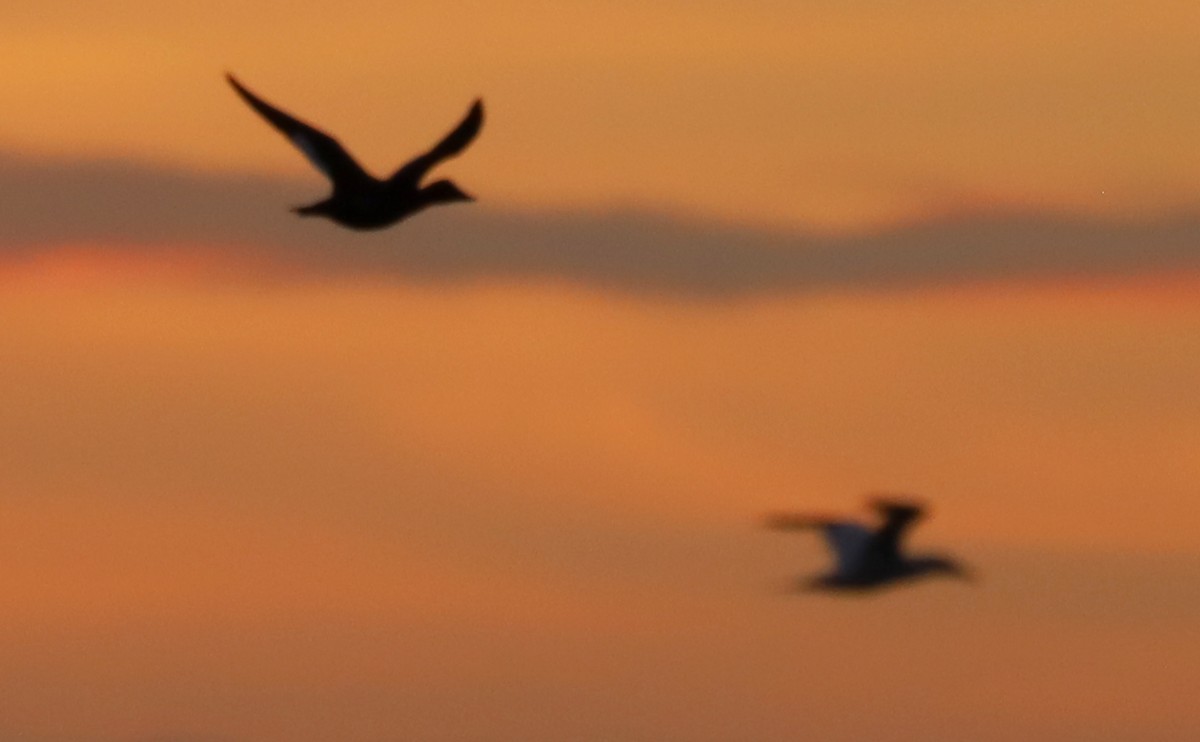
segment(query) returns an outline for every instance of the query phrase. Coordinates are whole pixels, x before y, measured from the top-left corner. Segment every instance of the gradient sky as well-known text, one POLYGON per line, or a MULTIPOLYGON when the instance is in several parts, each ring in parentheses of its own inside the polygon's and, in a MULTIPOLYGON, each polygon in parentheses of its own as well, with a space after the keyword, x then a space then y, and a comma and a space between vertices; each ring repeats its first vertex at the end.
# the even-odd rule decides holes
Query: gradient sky
POLYGON ((0 742, 560 742, 886 741, 1189 742, 1200 734, 1200 545, 1200 304, 1199 7, 1187 2, 613 2, 213 3, 6 1, 0 13, 0 438, 0 742), (477 143, 441 170, 481 198, 367 236, 291 216, 286 207, 319 197, 325 182, 224 85, 227 69, 269 100, 330 129, 380 173, 431 143, 483 94, 490 117, 477 143), (761 514, 783 508, 859 513, 865 492, 915 492, 934 506, 913 545, 960 554, 982 577, 972 586, 940 581, 854 600, 790 594, 791 581, 825 565, 818 539, 762 531, 761 514))

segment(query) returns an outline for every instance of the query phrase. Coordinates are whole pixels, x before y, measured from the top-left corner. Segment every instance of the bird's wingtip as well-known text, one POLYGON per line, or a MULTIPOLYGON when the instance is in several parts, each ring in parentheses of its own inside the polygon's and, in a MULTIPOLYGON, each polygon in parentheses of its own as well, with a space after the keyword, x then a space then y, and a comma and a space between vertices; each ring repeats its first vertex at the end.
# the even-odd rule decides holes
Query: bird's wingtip
POLYGON ((829 519, 825 517, 799 513, 778 511, 767 513, 761 520, 762 526, 772 530, 802 530, 821 526, 828 523, 829 519))
POLYGON ((245 89, 238 79, 233 74, 233 73, 227 70, 224 74, 226 80, 234 89, 240 93, 244 93, 245 89))
POLYGON ((910 511, 916 513, 921 513, 928 510, 926 503, 914 496, 905 494, 889 492, 876 492, 868 495, 866 499, 869 508, 879 511, 910 511))

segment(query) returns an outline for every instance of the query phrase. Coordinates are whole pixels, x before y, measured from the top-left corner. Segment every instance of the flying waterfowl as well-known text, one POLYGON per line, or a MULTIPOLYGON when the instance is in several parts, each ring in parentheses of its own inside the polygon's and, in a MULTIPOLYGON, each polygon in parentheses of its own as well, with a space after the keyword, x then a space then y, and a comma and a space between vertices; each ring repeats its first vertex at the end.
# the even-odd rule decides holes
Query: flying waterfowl
POLYGON ((970 580, 969 572, 956 561, 940 555, 906 555, 902 547, 902 540, 909 529, 923 514, 923 508, 909 501, 886 497, 876 497, 868 503, 880 516, 881 524, 874 530, 854 521, 808 514, 779 513, 768 516, 767 526, 776 530, 799 530, 820 529, 836 560, 833 571, 808 579, 804 584, 808 590, 868 590, 911 579, 941 574, 970 580))
POLYGON ((430 150, 414 158, 385 180, 376 179, 360 166, 336 139, 314 127, 272 106, 246 89, 229 73, 225 77, 243 100, 294 144, 332 182, 333 192, 328 199, 292 209, 301 216, 324 216, 344 226, 360 230, 379 229, 395 223, 431 205, 475 200, 450 180, 438 180, 422 187, 421 182, 430 170, 442 161, 461 153, 479 133, 484 119, 482 101, 477 99, 461 122, 430 150))

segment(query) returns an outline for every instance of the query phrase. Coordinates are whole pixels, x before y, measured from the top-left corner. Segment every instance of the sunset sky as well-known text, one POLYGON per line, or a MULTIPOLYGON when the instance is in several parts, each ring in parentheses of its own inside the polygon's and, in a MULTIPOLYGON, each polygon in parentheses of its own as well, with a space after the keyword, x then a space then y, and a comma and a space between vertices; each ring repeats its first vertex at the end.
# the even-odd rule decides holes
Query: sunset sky
POLYGON ((832 742, 1193 742, 1200 733, 1200 455, 1200 6, 1193 2, 871 0, 631 2, 237 2, 5 0, 0 14, 0 688, 0 742, 694 742, 822 740, 832 742), (333 132, 380 175, 433 143, 482 95, 489 115, 478 141, 439 170, 480 201, 431 210, 384 232, 361 234, 287 212, 324 196, 327 182, 223 82, 229 70, 268 100, 333 132), (910 492, 932 505, 912 547, 957 554, 980 575, 973 585, 942 580, 854 599, 795 594, 794 581, 828 563, 817 537, 762 530, 762 514, 781 508, 862 515, 864 494, 910 492))

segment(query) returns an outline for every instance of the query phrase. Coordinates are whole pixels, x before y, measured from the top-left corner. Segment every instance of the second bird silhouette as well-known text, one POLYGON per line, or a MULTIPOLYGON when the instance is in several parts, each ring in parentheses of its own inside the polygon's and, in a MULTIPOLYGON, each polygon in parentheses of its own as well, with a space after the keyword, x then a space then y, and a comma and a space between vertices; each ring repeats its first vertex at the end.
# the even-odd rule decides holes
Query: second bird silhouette
POLYGON ((439 163, 462 152, 480 132, 484 117, 482 100, 476 100, 463 120, 435 146, 410 161, 385 180, 375 178, 364 170, 335 138, 267 103, 244 87, 232 74, 226 74, 227 80, 247 103, 294 144, 332 183, 333 191, 329 198, 310 205, 294 208, 293 212, 305 216, 324 216, 343 226, 361 230, 378 229, 389 226, 429 206, 475 200, 450 180, 438 180, 426 185, 421 184, 428 172, 439 163))
POLYGON ((912 579, 939 574, 971 580, 971 573, 957 561, 943 556, 930 554, 910 556, 902 549, 903 538, 912 525, 923 516, 924 508, 909 499, 890 496, 880 496, 872 499, 869 504, 879 515, 882 522, 873 530, 852 520, 802 513, 776 513, 767 518, 768 527, 778 530, 821 530, 837 561, 832 571, 808 580, 804 586, 809 590, 865 591, 912 579))

